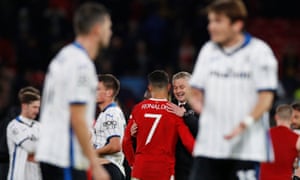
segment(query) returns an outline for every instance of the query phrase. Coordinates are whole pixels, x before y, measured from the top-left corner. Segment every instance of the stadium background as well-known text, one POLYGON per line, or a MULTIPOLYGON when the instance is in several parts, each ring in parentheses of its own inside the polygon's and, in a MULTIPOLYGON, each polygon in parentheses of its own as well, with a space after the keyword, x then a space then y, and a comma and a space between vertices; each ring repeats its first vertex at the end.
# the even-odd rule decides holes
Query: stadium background
MULTIPOLYGON (((142 99, 146 86, 146 74, 155 69, 165 69, 170 75, 181 70, 191 72, 198 52, 204 42, 208 40, 208 36, 206 28, 207 23, 206 16, 202 13, 203 9, 211 0, 98 0, 110 9, 112 16, 114 34, 109 48, 103 51, 96 61, 97 71, 103 73, 111 73, 117 76, 121 82, 121 89, 119 97, 119 101, 127 116, 134 103, 142 99)), ((0 111, 1 119, 7 115, 8 110, 15 106, 18 106, 17 95, 18 90, 27 85, 31 85, 42 90, 43 82, 46 70, 51 59, 62 46, 71 42, 74 36, 72 28, 72 17, 74 10, 83 0, 0 0, 0 111)), ((289 103, 300 98, 300 13, 299 9, 300 1, 294 0, 245 0, 250 17, 247 26, 250 33, 266 41, 272 48, 279 62, 279 76, 281 87, 278 92, 275 104, 284 102, 289 103)))

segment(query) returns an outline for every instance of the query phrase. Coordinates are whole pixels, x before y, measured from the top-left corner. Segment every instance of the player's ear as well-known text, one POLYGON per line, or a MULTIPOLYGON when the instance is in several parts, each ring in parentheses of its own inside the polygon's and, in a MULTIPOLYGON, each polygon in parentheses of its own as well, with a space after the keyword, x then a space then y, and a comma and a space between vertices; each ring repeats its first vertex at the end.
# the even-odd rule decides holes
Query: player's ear
POLYGON ((244 27, 244 22, 242 20, 238 20, 234 22, 233 22, 232 26, 235 32, 242 32, 242 31, 244 27))
POLYGON ((21 106, 22 109, 26 110, 27 106, 27 104, 26 103, 22 103, 21 106))
POLYGON ((168 89, 168 90, 169 92, 171 88, 171 84, 169 82, 167 87, 168 89))
POLYGON ((113 94, 113 90, 111 89, 107 89, 106 92, 106 96, 110 96, 110 98, 113 94))
POLYGON ((276 114, 275 113, 275 118, 274 119, 277 125, 278 119, 279 121, 279 116, 276 114))
POLYGON ((92 34, 93 34, 97 36, 99 35, 97 34, 101 34, 101 32, 102 28, 101 30, 101 24, 99 23, 95 23, 91 28, 90 30, 92 34))
POLYGON ((151 92, 152 88, 152 87, 149 83, 148 87, 148 91, 151 92))

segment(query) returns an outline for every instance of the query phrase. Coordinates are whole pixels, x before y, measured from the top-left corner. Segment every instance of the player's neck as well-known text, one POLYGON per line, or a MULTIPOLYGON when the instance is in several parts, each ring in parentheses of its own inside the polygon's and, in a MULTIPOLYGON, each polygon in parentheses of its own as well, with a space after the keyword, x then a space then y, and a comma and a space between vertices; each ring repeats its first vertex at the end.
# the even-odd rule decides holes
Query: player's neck
POLYGON ((277 126, 283 126, 289 128, 290 128, 291 124, 289 121, 279 120, 277 120, 277 126))
POLYGON ((242 43, 243 45, 244 39, 244 35, 245 34, 241 33, 239 34, 238 34, 229 39, 223 43, 221 44, 222 48, 229 48, 241 45, 242 43))
POLYGON ((98 104, 98 109, 99 107, 102 112, 107 106, 108 106, 113 103, 114 103, 114 100, 108 100, 110 101, 106 101, 100 104, 98 104))
POLYGON ((20 115, 20 116, 29 120, 33 120, 29 117, 28 116, 25 112, 24 112, 22 111, 20 115))
POLYGON ((76 42, 77 42, 86 50, 88 55, 90 58, 90 59, 94 60, 98 54, 99 50, 99 48, 95 41, 90 36, 86 35, 81 35, 76 38, 76 42))
POLYGON ((178 101, 179 106, 180 104, 184 104, 183 105, 187 103, 187 101, 178 101))
POLYGON ((151 98, 158 99, 168 99, 168 93, 161 91, 154 91, 152 92, 151 93, 151 98))

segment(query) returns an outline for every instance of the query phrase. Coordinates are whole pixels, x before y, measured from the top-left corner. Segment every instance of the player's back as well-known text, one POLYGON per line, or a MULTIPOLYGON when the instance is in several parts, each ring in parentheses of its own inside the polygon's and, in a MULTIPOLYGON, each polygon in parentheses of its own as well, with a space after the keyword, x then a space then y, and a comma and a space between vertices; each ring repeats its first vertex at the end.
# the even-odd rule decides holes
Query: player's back
POLYGON ((178 136, 178 126, 183 124, 183 120, 171 113, 167 111, 167 99, 155 99, 151 98, 142 102, 136 106, 132 114, 134 120, 137 124, 138 128, 138 132, 136 136, 137 142, 136 156, 143 155, 149 155, 151 159, 160 158, 160 156, 164 156, 172 158, 174 157, 174 151, 178 136))
POLYGON ((49 66, 44 86, 40 118, 41 124, 41 136, 40 138, 36 157, 39 161, 56 165, 60 167, 69 167, 73 162, 76 169, 84 169, 88 167, 88 162, 81 149, 76 136, 75 136, 71 127, 70 118, 71 118, 70 105, 75 104, 83 104, 87 107, 84 116, 90 126, 94 117, 97 81, 96 71, 94 65, 85 51, 75 43, 72 43, 61 50, 58 54, 52 61, 49 66), (69 155, 71 147, 74 147, 72 157, 69 155), (72 160, 74 157, 74 163, 72 160))
POLYGON ((260 179, 263 180, 273 179, 272 180, 290 179, 292 175, 292 166, 295 158, 297 157, 298 153, 296 148, 296 144, 299 136, 288 128, 283 126, 278 126, 270 129, 270 133, 274 150, 275 156, 275 161, 273 162, 267 162, 261 163, 260 170, 260 179), (282 145, 285 144, 284 146, 282 145))
POLYGON ((139 179, 150 180, 158 178, 162 180, 169 179, 174 175, 175 153, 175 148, 177 141, 179 135, 184 141, 186 147, 191 152, 194 144, 194 140, 186 125, 184 124, 183 120, 172 113, 168 112, 167 99, 158 99, 150 98, 149 100, 145 100, 134 107, 130 119, 131 124, 133 120, 137 124, 138 130, 136 137, 136 150, 132 172, 132 176, 139 179))

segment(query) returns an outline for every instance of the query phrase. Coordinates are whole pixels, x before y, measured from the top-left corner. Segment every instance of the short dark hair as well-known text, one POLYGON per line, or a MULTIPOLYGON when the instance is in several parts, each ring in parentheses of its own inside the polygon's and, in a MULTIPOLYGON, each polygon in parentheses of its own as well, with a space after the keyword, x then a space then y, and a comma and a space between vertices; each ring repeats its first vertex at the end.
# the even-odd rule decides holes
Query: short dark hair
POLYGON ((285 120, 290 120, 292 116, 293 112, 293 110, 291 106, 287 104, 283 104, 279 105, 276 109, 276 113, 280 119, 285 120))
POLYGON ((300 111, 300 102, 294 102, 296 103, 292 103, 291 106, 293 109, 294 110, 300 111))
POLYGON ((18 94, 19 100, 21 104, 29 104, 34 101, 39 100, 40 100, 40 91, 37 89, 31 86, 27 86, 27 87, 22 88, 19 92, 18 94))
POLYGON ((75 13, 73 21, 74 29, 76 35, 82 34, 86 34, 90 31, 92 26, 97 22, 101 22, 103 21, 105 16, 110 14, 109 13, 108 10, 102 5, 98 3, 94 2, 87 2, 83 4, 82 4, 75 13))
POLYGON ((98 75, 98 82, 103 82, 103 85, 108 89, 112 89, 114 93, 113 94, 114 97, 118 95, 120 88, 120 83, 119 81, 114 75, 110 74, 102 74, 98 75))
POLYGON ((169 77, 167 73, 165 71, 161 70, 156 70, 152 72, 148 75, 148 79, 149 85, 150 83, 153 87, 160 88, 160 89, 163 88, 167 87, 169 83, 169 77))
POLYGON ((207 13, 212 12, 214 12, 218 14, 223 14, 227 16, 231 21, 232 22, 234 22, 238 20, 242 20, 245 23, 248 15, 247 10, 242 0, 214 0, 206 9, 207 13))

